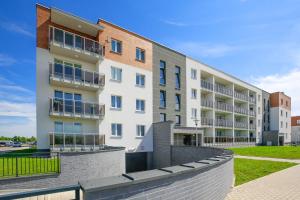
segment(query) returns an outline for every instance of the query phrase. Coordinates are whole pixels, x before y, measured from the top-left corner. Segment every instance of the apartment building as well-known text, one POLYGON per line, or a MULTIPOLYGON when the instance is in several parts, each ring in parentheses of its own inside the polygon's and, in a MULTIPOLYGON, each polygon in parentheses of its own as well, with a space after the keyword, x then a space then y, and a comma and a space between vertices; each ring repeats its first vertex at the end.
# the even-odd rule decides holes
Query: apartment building
POLYGON ((294 116, 292 117, 291 118, 291 142, 294 144, 299 144, 300 142, 300 116, 294 116))
MULTIPOLYGON (((254 144, 262 142, 263 122, 266 101, 270 102, 270 116, 283 112, 290 116, 290 98, 278 92, 278 99, 284 99, 284 106, 274 100, 275 96, 237 78, 190 58, 179 52, 104 20, 98 20, 97 23, 92 23, 73 15, 57 9, 37 5, 36 77, 37 81, 37 136, 39 149, 71 149, 94 150, 104 145, 119 146, 125 146, 128 153, 142 153, 148 159, 153 151, 153 123, 170 121, 175 125, 176 137, 171 136, 173 140, 181 140, 178 144, 188 145, 243 144, 254 144)), ((289 118, 284 119, 278 114, 278 120, 270 121, 271 129, 282 121, 283 125, 289 118)), ((288 134, 288 128, 281 127, 280 131, 288 134)))

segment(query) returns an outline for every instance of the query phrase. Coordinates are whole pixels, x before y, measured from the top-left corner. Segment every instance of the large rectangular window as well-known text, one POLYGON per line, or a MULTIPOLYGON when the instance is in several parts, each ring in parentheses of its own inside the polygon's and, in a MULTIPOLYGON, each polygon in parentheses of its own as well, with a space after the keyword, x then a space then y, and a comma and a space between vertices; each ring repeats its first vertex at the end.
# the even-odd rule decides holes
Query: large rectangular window
POLYGON ((136 102, 136 111, 140 112, 144 112, 145 110, 145 100, 137 99, 136 102))
POLYGON ((114 67, 111 67, 111 79, 117 81, 121 81, 122 79, 122 69, 114 67))
POLYGON ((145 85, 145 75, 139 74, 137 72, 136 77, 136 85, 142 87, 146 86, 145 85))
POLYGON ((166 92, 161 90, 160 93, 160 108, 166 108, 166 92))
POLYGON ((180 81, 180 67, 179 66, 175 66, 175 87, 176 89, 180 89, 181 82, 180 81))
POLYGON ((111 134, 112 136, 121 137, 122 135, 122 124, 114 123, 112 123, 111 126, 111 134))
POLYGON ((111 108, 117 109, 121 109, 122 105, 122 100, 121 96, 117 96, 113 95, 111 97, 111 108))
POLYGON ((160 83, 161 85, 165 85, 166 83, 166 62, 161 60, 160 63, 160 83))
POLYGON ((144 137, 145 135, 145 125, 137 125, 137 134, 136 132, 137 137, 144 137))
POLYGON ((191 118, 193 119, 197 119, 197 109, 196 108, 192 108, 192 111, 191 116, 192 114, 191 118))
POLYGON ((196 89, 192 89, 191 92, 191 98, 193 99, 197 99, 197 90, 196 89))
POLYGON ((111 39, 111 51, 117 53, 121 54, 122 52, 122 42, 118 40, 114 39, 111 39))
POLYGON ((180 110, 181 106, 181 98, 180 94, 175 94, 175 110, 178 111, 180 110))
POLYGON ((296 124, 297 122, 297 125, 300 125, 300 120, 297 120, 296 124))
POLYGON ((191 69, 191 79, 192 79, 196 80, 197 78, 197 70, 195 69, 191 69))
POLYGON ((175 123, 176 125, 180 125, 181 123, 181 116, 180 115, 176 115, 175 118, 175 123))
POLYGON ((136 48, 136 60, 144 62, 145 60, 145 50, 144 50, 140 48, 136 48))

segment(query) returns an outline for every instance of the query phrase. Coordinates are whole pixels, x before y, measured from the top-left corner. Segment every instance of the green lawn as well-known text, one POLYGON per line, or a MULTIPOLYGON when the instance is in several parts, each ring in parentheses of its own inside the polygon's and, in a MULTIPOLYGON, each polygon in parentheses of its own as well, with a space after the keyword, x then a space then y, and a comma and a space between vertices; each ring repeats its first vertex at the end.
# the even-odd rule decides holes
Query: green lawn
POLYGON ((256 146, 254 147, 232 148, 230 148, 236 155, 249 156, 266 157, 275 158, 294 159, 300 159, 300 146, 269 146, 271 147, 265 146, 256 146))
POLYGON ((298 164, 286 162, 277 162, 271 161, 257 160, 245 159, 235 158, 234 160, 234 164, 235 182, 235 186, 240 185, 242 184, 250 181, 267 175, 296 165, 298 164))
POLYGON ((25 149, 23 150, 19 150, 10 152, 0 155, 0 178, 6 178, 20 176, 29 176, 41 174, 47 174, 58 173, 60 169, 60 161, 58 157, 49 157, 44 154, 31 154, 36 152, 36 149, 25 149))

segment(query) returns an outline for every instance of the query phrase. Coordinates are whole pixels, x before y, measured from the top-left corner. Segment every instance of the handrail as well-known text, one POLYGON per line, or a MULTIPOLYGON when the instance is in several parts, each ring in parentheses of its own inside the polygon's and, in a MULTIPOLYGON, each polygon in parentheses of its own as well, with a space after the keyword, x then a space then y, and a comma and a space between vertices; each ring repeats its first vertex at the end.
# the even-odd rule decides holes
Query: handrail
POLYGON ((224 94, 228 96, 233 96, 233 90, 226 87, 220 84, 216 83, 214 85, 214 90, 219 93, 224 94))
POLYGON ((213 107, 213 101, 205 99, 201 99, 201 106, 206 107, 214 108, 213 107))
POLYGON ((233 105, 227 103, 219 102, 215 102, 215 108, 219 110, 224 110, 225 111, 232 112, 233 110, 233 105))
POLYGON ((22 198, 32 197, 36 196, 45 195, 56 193, 66 192, 75 190, 75 198, 76 200, 80 200, 80 185, 78 184, 76 185, 72 185, 59 187, 43 189, 36 190, 23 192, 14 193, 2 195, 0 195, 0 199, 10 200, 22 198))
POLYGON ((50 77, 54 77, 62 79, 67 80, 67 79, 75 82, 75 81, 84 83, 85 84, 91 84, 98 85, 102 87, 105 85, 105 76, 103 73, 99 73, 87 70, 82 70, 84 69, 73 67, 74 66, 69 66, 67 67, 72 68, 72 73, 70 76, 65 74, 65 68, 66 66, 62 64, 62 73, 56 72, 55 71, 55 64, 51 63, 49 63, 49 75, 50 77), (76 73, 79 73, 79 75, 77 74, 76 76, 76 73))
POLYGON ((235 91, 234 92, 234 97, 241 100, 248 101, 248 95, 235 91))
POLYGON ((213 91, 213 87, 214 87, 213 83, 211 83, 205 80, 201 79, 201 87, 209 90, 213 91))

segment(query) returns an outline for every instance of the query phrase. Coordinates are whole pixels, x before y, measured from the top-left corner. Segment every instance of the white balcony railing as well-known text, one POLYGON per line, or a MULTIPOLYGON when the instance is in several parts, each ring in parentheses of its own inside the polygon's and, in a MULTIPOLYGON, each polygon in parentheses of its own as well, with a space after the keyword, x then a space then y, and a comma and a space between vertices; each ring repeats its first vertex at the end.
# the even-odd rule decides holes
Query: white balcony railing
POLYGON ((249 129, 252 130, 256 130, 256 125, 254 124, 249 124, 249 129))
POLYGON ((233 121, 229 120, 221 119, 216 119, 215 122, 215 126, 218 127, 230 127, 228 128, 233 127, 233 121))
POLYGON ((204 126, 213 126, 213 119, 205 118, 206 117, 201 117, 201 125, 204 126))
POLYGON ((224 94, 228 96, 233 96, 233 90, 226 87, 220 84, 216 83, 214 85, 214 90, 219 93, 224 94))
POLYGON ((77 86, 77 85, 90 86, 104 87, 105 83, 105 75, 90 71, 75 67, 63 65, 64 64, 55 64, 49 63, 49 73, 50 79, 54 78, 61 81, 69 81, 77 86))
POLYGON ((241 100, 246 101, 248 101, 248 96, 245 94, 238 92, 235 91, 234 93, 234 97, 241 100))
POLYGON ((65 47, 73 49, 78 51, 91 53, 99 56, 103 56, 103 46, 97 42, 91 39, 66 31, 65 30, 54 27, 50 27, 49 32, 49 42, 52 43, 54 42, 61 45, 63 47, 65 47))
POLYGON ((235 121, 234 126, 235 128, 248 129, 248 123, 245 122, 235 121))
POLYGON ((244 115, 248 115, 248 110, 244 108, 237 106, 235 106, 234 109, 235 113, 243 114, 244 115))
POLYGON ((249 110, 249 115, 252 116, 256 116, 256 112, 252 110, 249 110))
POLYGON ((202 107, 213 108, 213 101, 205 99, 201 99, 201 105, 202 107))
POLYGON ((256 103, 256 99, 253 97, 249 97, 249 102, 255 104, 256 103))
POLYGON ((213 83, 211 83, 207 81, 202 79, 201 82, 201 87, 205 89, 213 91, 213 83))
POLYGON ((232 112, 233 110, 233 105, 225 103, 219 102, 215 102, 215 108, 219 110, 227 111, 228 112, 232 112))
POLYGON ((49 111, 50 115, 55 115, 71 117, 86 118, 93 118, 98 119, 104 117, 105 113, 105 105, 101 104, 97 104, 86 102, 70 100, 66 100, 55 98, 50 98, 50 107, 49 111))

